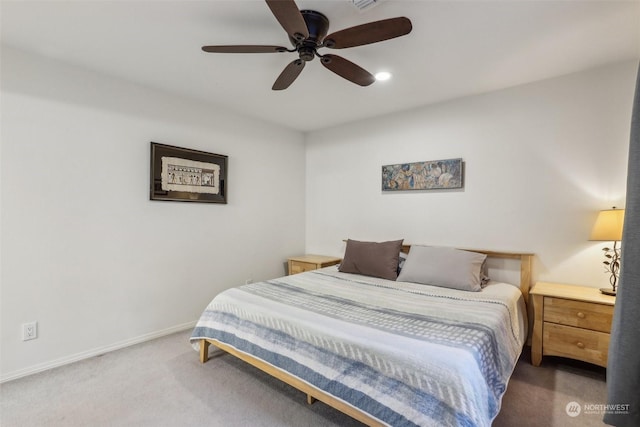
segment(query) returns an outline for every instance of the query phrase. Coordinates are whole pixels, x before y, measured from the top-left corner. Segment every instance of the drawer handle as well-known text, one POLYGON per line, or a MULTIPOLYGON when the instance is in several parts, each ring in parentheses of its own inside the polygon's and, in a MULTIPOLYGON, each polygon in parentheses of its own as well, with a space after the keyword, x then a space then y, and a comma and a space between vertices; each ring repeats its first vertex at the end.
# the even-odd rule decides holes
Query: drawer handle
POLYGON ((585 344, 581 342, 577 342, 576 344, 578 348, 583 349, 585 348, 585 344))
POLYGON ((578 312, 577 315, 578 318, 583 319, 587 316, 582 312, 578 312))

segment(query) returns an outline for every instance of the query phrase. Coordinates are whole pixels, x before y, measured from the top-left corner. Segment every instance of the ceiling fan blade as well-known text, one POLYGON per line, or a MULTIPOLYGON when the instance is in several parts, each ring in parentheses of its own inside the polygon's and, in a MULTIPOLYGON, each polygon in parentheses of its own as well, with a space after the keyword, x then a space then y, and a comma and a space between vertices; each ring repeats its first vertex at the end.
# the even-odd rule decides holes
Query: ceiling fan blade
POLYGON ((279 46, 255 45, 228 45, 224 46, 203 46, 202 49, 203 51, 211 53, 268 53, 287 52, 287 48, 279 46))
POLYGON ((368 23, 352 27, 329 34, 325 39, 323 45, 328 48, 339 49, 364 45, 378 42, 406 35, 411 32, 412 28, 411 21, 405 17, 397 17, 368 23))
POLYGON ((289 35, 291 37, 300 42, 310 36, 303 17, 294 0, 265 0, 268 6, 280 24, 289 35))
POLYGON ((321 61, 324 66, 331 71, 348 80, 361 86, 367 86, 371 84, 375 81, 375 77, 367 71, 355 64, 339 56, 330 54, 322 56, 321 61))
POLYGON ((288 88, 295 80, 305 67, 306 62, 300 59, 296 59, 285 67, 285 68, 276 80, 272 86, 272 90, 282 90, 288 88))

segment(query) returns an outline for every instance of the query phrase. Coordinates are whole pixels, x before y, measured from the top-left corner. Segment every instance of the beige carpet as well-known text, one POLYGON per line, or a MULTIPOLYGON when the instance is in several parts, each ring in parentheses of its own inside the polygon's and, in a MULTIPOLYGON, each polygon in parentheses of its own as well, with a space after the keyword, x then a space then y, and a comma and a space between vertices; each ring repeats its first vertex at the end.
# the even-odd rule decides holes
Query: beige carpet
MULTIPOLYGON (((0 427, 59 426, 350 426, 362 425, 319 402, 307 406, 305 395, 228 355, 214 357, 204 365, 199 363, 197 354, 188 344, 190 330, 0 385, 0 427)), ((539 369, 529 365, 527 350, 517 366, 503 400, 502 410, 494 426, 601 426, 601 414, 584 414, 595 410, 590 404, 605 404, 605 371, 587 364, 571 363, 558 358, 546 358, 539 369), (564 407, 573 400, 586 409, 576 417, 568 416, 564 407)))
POLYGON ((568 359, 552 357, 544 357, 540 367, 534 367, 530 362, 530 348, 526 347, 515 369, 502 402, 502 409, 492 426, 499 427, 554 426, 565 427, 577 427, 606 426, 602 421, 603 415, 597 406, 606 404, 606 370, 597 366, 568 359), (580 413, 573 417, 568 415, 566 406, 576 401, 580 408, 580 413))

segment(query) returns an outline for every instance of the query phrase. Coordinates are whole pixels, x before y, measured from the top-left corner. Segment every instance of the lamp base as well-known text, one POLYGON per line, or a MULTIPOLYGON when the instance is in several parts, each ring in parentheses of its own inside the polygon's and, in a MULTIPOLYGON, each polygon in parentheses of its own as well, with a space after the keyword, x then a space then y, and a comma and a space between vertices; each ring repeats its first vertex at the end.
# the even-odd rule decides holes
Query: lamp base
POLYGON ((599 289, 601 293, 607 295, 616 296, 616 290, 614 290, 610 288, 601 288, 599 289))

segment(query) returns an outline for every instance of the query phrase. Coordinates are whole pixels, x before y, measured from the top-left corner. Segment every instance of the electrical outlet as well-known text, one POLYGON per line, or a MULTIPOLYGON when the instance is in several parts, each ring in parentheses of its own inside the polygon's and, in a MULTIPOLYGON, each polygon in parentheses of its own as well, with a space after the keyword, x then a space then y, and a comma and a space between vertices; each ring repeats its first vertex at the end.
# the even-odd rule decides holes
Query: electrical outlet
POLYGON ((33 321, 35 322, 30 322, 22 324, 22 337, 23 341, 25 341, 32 340, 37 338, 37 322, 33 321))

